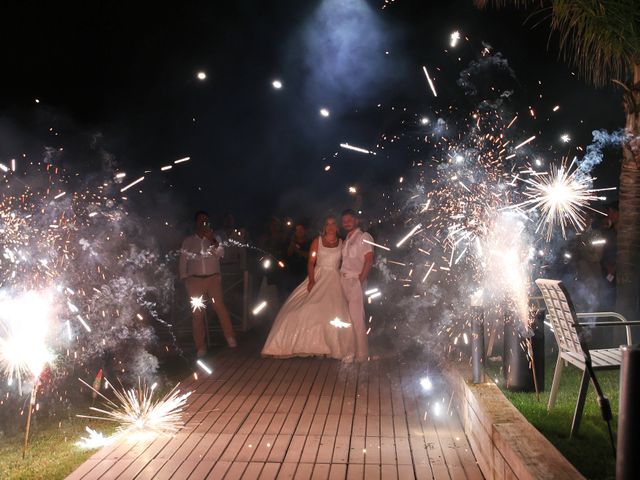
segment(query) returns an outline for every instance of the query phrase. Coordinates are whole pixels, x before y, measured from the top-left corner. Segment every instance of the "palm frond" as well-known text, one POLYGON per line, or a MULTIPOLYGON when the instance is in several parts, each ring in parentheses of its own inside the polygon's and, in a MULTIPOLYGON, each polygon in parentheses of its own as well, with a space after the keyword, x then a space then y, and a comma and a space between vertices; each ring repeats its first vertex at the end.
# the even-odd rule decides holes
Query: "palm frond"
POLYGON ((542 6, 544 2, 541 0, 473 0, 474 5, 478 8, 482 9, 486 7, 490 4, 496 8, 501 8, 507 6, 513 6, 517 8, 527 8, 533 5, 537 4, 542 6))
POLYGON ((579 73, 587 80, 597 86, 605 85, 613 79, 625 80, 630 77, 631 69, 640 50, 640 3, 636 0, 554 0, 551 18, 551 30, 559 34, 559 44, 561 55, 578 69, 579 73))
POLYGON ((474 4, 479 8, 483 8, 490 4, 498 8, 508 5, 527 9, 537 3, 538 7, 535 13, 545 13, 544 18, 549 18, 551 31, 558 34, 560 55, 578 70, 582 77, 597 86, 602 86, 614 80, 625 80, 630 77, 634 64, 640 63, 640 0, 474 0, 474 4))

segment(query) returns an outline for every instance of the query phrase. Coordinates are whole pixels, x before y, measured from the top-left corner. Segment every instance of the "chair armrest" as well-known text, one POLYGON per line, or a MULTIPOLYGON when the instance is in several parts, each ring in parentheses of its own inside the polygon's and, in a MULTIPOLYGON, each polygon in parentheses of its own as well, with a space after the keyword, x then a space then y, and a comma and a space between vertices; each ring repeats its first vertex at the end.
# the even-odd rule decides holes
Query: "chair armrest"
POLYGON ((627 341, 627 345, 632 345, 632 338, 630 325, 640 325, 640 322, 633 321, 629 321, 622 315, 616 312, 606 311, 608 312, 592 312, 576 313, 576 318, 613 318, 617 319, 616 321, 604 322, 597 322, 593 324, 583 323, 579 323, 580 326, 624 326, 626 331, 627 341))

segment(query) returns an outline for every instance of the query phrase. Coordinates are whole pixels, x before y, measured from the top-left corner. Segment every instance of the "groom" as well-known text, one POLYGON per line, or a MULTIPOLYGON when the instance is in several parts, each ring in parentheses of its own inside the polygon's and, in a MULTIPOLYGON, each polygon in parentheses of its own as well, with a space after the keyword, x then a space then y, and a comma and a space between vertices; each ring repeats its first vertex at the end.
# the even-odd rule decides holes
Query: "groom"
POLYGON ((348 303, 349 311, 353 325, 356 342, 356 361, 361 362, 368 361, 368 348, 366 330, 363 293, 366 280, 373 263, 373 249, 371 244, 366 242, 373 242, 371 235, 362 231, 358 226, 359 221, 354 211, 349 209, 342 212, 342 227, 347 233, 346 239, 343 243, 342 251, 341 280, 343 290, 348 303))

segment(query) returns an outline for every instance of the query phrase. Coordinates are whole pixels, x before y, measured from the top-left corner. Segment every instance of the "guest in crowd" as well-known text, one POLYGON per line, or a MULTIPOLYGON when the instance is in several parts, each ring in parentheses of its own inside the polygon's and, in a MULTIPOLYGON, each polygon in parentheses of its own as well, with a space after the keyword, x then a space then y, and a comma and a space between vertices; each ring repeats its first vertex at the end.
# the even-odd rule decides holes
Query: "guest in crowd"
POLYGON ((207 301, 211 300, 229 347, 237 347, 229 313, 224 302, 220 271, 220 260, 224 255, 224 250, 219 236, 215 235, 207 213, 203 211, 198 211, 195 216, 195 233, 185 238, 182 244, 179 266, 180 279, 184 281, 192 306, 193 336, 198 359, 203 357, 207 354, 206 343, 206 328, 204 320, 204 310, 207 301), (197 301, 204 302, 204 307, 196 304, 197 301))
POLYGON ((292 236, 287 249, 286 262, 287 273, 286 278, 286 286, 287 294, 289 293, 304 280, 307 274, 307 263, 311 241, 308 237, 306 228, 304 223, 300 221, 295 223, 294 232, 292 236))

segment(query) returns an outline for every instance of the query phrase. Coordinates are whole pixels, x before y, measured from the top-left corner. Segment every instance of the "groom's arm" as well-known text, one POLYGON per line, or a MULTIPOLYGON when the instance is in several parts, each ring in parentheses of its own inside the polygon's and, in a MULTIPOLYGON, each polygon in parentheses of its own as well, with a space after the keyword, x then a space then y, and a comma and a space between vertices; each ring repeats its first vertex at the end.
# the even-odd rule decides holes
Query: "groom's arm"
POLYGON ((363 285, 365 283, 373 263, 373 252, 369 252, 365 254, 363 268, 359 276, 360 283, 363 285))
POLYGON ((366 281, 373 264, 373 248, 371 244, 374 241, 371 235, 365 232, 362 236, 361 253, 364 257, 364 262, 363 267, 359 275, 359 278, 361 285, 364 285, 366 281), (368 242, 363 241, 365 240, 368 242))

